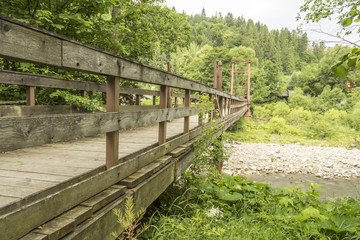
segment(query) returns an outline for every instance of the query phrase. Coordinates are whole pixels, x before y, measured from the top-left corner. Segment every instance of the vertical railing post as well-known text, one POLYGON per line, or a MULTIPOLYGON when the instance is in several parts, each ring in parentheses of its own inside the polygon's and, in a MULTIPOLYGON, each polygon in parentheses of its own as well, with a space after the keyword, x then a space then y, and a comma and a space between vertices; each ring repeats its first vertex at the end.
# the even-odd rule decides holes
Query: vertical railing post
MULTIPOLYGON (((161 85, 160 88, 160 101, 159 108, 162 109, 166 109, 167 107, 167 103, 168 95, 167 97, 168 91, 168 87, 165 85, 161 85)), ((164 122, 159 122, 159 129, 158 140, 158 144, 161 145, 165 143, 166 141, 166 137, 167 121, 162 121, 164 122)))
POLYGON ((141 104, 141 100, 140 95, 136 95, 136 105, 140 105, 141 104))
MULTIPOLYGON (((213 88, 217 89, 218 84, 217 83, 218 72, 217 67, 217 62, 215 59, 214 64, 214 75, 213 84, 213 88)), ((214 102, 213 103, 214 109, 211 114, 211 119, 215 119, 216 115, 217 104, 216 103, 216 95, 211 95, 210 97, 210 101, 214 102)))
MULTIPOLYGON (((106 92, 106 106, 107 112, 119 112, 119 78, 117 77, 109 76, 107 77, 106 92)), ((118 158, 119 150, 119 131, 113 131, 115 132, 110 132, 106 133, 106 169, 108 169, 118 164, 118 162, 119 156, 118 158)))
POLYGON ((232 63, 232 67, 231 80, 231 95, 233 95, 234 81, 234 76, 235 66, 235 62, 233 58, 231 62, 232 63))
POLYGON ((80 91, 81 97, 86 98, 87 96, 87 92, 88 91, 82 90, 80 91))
POLYGON ((178 105, 178 99, 179 98, 175 97, 175 102, 174 107, 177 107, 178 105))
POLYGON ((250 118, 250 109, 251 101, 250 88, 251 90, 250 86, 250 82, 251 66, 251 61, 249 58, 248 63, 248 70, 247 72, 248 76, 246 77, 248 77, 247 81, 248 79, 247 90, 247 104, 248 110, 246 114, 246 117, 250 118))
MULTIPOLYGON (((222 62, 220 61, 218 62, 217 79, 217 88, 218 90, 222 90, 222 62)), ((221 96, 220 95, 218 99, 219 103, 219 112, 220 116, 218 117, 222 117, 223 115, 223 97, 221 96)))
MULTIPOLYGON (((167 96, 168 94, 167 99, 168 97, 167 102, 167 108, 172 108, 172 88, 170 87, 168 87, 168 91, 167 96)), ((167 71, 170 73, 172 73, 172 65, 169 61, 167 64, 167 71)))
POLYGON ((35 104, 35 87, 29 86, 27 86, 26 89, 26 101, 28 106, 34 106, 35 104))
MULTIPOLYGON (((184 107, 190 107, 190 90, 188 89, 185 90, 184 107)), ((190 124, 190 118, 191 117, 188 116, 184 117, 184 133, 188 133, 189 132, 190 124)))
POLYGON ((153 105, 156 105, 156 96, 153 96, 153 105))

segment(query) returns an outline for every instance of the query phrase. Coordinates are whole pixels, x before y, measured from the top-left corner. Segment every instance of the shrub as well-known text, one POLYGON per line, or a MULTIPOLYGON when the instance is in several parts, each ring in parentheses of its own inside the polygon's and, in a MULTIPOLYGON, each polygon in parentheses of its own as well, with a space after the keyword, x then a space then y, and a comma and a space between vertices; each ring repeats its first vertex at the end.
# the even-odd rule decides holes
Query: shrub
POLYGON ((247 125, 249 125, 251 123, 249 119, 245 117, 242 118, 233 124, 233 125, 228 128, 228 131, 232 131, 232 132, 240 130, 241 131, 245 129, 247 125))
POLYGON ((286 118, 290 112, 290 108, 289 107, 286 103, 282 102, 279 102, 275 104, 274 109, 272 113, 273 116, 276 116, 286 118))
POLYGON ((307 110, 310 110, 312 101, 311 97, 305 96, 303 91, 299 88, 295 88, 295 91, 290 93, 289 100, 289 106, 292 108, 297 108, 302 107, 307 110))
POLYGON ((349 124, 351 128, 353 128, 358 131, 360 131, 360 102, 354 106, 352 113, 347 115, 347 119, 346 119, 349 124))
POLYGON ((284 118, 278 117, 274 117, 270 119, 268 126, 271 133, 282 134, 286 132, 287 130, 286 120, 284 118))
POLYGON ((336 124, 341 124, 345 122, 346 121, 347 113, 345 111, 341 110, 334 109, 330 109, 324 113, 324 118, 327 120, 332 122, 336 124))
POLYGON ((253 117, 260 120, 266 120, 270 119, 271 115, 271 111, 265 107, 259 106, 254 106, 253 109, 253 117))
POLYGON ((310 111, 306 110, 302 107, 294 109, 289 113, 288 118, 288 122, 293 125, 297 125, 296 126, 309 120, 312 118, 312 114, 310 111))
POLYGON ((309 121, 304 124, 304 128, 306 136, 316 139, 324 139, 330 137, 334 134, 334 126, 322 116, 320 115, 315 116, 317 117, 313 117, 311 121, 309 121))

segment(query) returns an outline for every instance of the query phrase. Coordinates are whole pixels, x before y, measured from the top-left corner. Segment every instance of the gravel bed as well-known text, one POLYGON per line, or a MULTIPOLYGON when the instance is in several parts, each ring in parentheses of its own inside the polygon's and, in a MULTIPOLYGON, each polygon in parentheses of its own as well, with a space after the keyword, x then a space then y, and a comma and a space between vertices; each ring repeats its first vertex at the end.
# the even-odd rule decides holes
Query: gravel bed
POLYGON ((274 173, 291 174, 309 174, 324 179, 343 178, 347 179, 360 178, 360 150, 356 149, 349 150, 345 148, 337 147, 304 146, 299 144, 254 143, 249 143, 233 141, 229 141, 224 146, 229 149, 230 155, 229 161, 226 161, 223 168, 224 172, 233 175, 276 174, 274 173))

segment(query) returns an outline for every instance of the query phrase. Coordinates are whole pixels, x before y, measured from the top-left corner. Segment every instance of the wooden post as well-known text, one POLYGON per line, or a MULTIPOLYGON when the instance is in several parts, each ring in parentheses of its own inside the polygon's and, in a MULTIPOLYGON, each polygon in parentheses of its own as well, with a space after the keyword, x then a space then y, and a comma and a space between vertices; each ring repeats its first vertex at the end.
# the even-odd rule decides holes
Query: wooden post
POLYGON ((153 96, 153 105, 156 105, 156 96, 153 96))
MULTIPOLYGON (((107 76, 106 93, 106 106, 107 112, 118 112, 119 110, 119 77, 107 76)), ((119 131, 113 131, 115 132, 110 132, 106 133, 106 169, 108 169, 118 164, 118 162, 119 156, 118 158, 119 150, 119 131)))
MULTIPOLYGON (((168 92, 167 96, 168 94, 167 104, 167 108, 172 108, 172 88, 170 87, 168 87, 168 92)), ((170 62, 168 62, 167 65, 167 70, 170 74, 172 71, 172 66, 170 62)))
MULTIPOLYGON (((215 59, 214 64, 214 77, 213 88, 217 89, 217 75, 218 77, 217 70, 217 62, 215 59)), ((213 102, 214 108, 214 109, 211 114, 211 119, 214 119, 215 118, 217 106, 216 101, 216 95, 212 96, 212 99, 209 99, 213 102)))
POLYGON ((178 107, 178 99, 179 98, 175 97, 175 103, 174 107, 178 107))
POLYGON ((26 89, 26 101, 28 106, 34 106, 35 104, 35 87, 29 86, 27 86, 26 89))
POLYGON ((136 95, 136 105, 140 105, 141 103, 140 95, 136 95))
POLYGON ((248 63, 248 69, 247 74, 248 72, 248 77, 247 81, 248 79, 247 90, 247 102, 248 110, 246 114, 246 117, 249 118, 250 116, 250 107, 251 103, 250 86, 250 82, 251 66, 251 61, 249 58, 248 63))
POLYGON ((231 62, 232 63, 232 67, 231 82, 231 95, 233 95, 234 80, 234 76, 235 66, 235 62, 233 58, 231 62))
POLYGON ((80 91, 81 97, 86 98, 87 96, 87 92, 88 91, 82 90, 80 91))
MULTIPOLYGON (((167 97, 168 91, 168 87, 164 85, 161 85, 160 88, 160 103, 159 108, 162 109, 166 109, 168 96, 167 97)), ((166 135, 167 121, 162 121, 164 122, 159 122, 159 127, 158 144, 160 145, 164 144, 166 141, 166 135)))
MULTIPOLYGON (((184 103, 185 107, 190 107, 190 90, 186 89, 185 92, 185 99, 184 103)), ((184 133, 188 133, 189 131, 190 125, 189 118, 190 120, 189 116, 185 117, 184 118, 184 133)))
MULTIPOLYGON (((220 61, 218 62, 217 79, 217 88, 218 90, 222 90, 222 62, 220 61)), ((219 96, 218 100, 219 102, 219 114, 220 116, 218 117, 223 117, 223 97, 219 96)))

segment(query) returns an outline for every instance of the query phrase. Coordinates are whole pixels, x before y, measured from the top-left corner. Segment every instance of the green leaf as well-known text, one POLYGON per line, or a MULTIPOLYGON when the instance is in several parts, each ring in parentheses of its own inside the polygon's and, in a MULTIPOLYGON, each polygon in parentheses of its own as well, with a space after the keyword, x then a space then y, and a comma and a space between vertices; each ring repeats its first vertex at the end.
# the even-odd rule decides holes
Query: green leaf
POLYGON ((234 193, 230 193, 220 194, 218 195, 220 199, 230 201, 236 201, 240 200, 244 198, 242 194, 235 192, 234 193))
POLYGON ((357 59, 358 58, 351 58, 353 59, 349 59, 347 64, 349 68, 350 67, 354 67, 356 65, 357 59))
POLYGON ((348 73, 347 69, 342 65, 338 65, 340 66, 336 66, 335 69, 334 75, 337 79, 338 78, 342 79, 347 77, 348 73))
POLYGON ((279 204, 284 206, 287 207, 288 207, 289 204, 293 206, 294 204, 293 200, 292 199, 287 197, 284 197, 279 200, 279 204))

